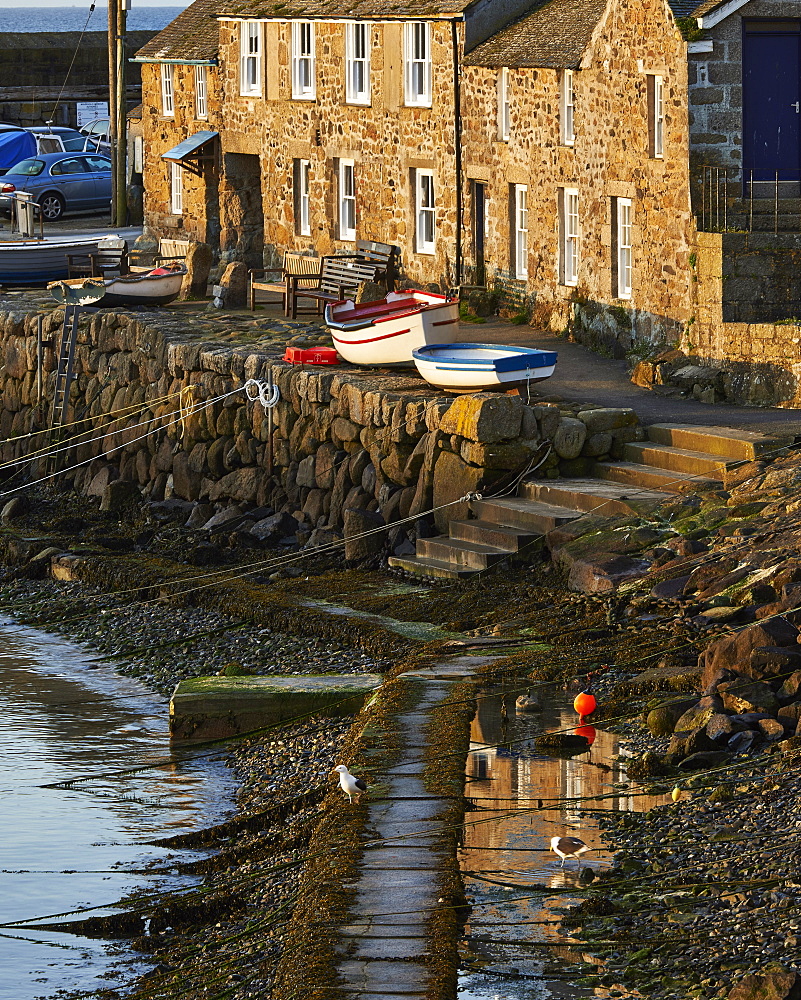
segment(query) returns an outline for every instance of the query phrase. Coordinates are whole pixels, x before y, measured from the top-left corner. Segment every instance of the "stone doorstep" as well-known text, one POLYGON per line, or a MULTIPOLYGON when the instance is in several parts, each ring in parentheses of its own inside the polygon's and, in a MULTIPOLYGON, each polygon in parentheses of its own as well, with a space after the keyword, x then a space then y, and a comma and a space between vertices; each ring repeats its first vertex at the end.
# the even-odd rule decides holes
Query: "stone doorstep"
POLYGON ((416 556, 389 556, 387 565, 410 575, 422 578, 457 580, 471 576, 476 571, 456 568, 449 563, 427 559, 423 559, 416 556))
POLYGON ((627 442, 624 447, 624 459, 671 471, 684 472, 691 475, 702 475, 712 479, 722 480, 729 460, 707 453, 647 442, 627 442))
POLYGON ((694 490, 720 488, 720 481, 683 472, 662 470, 627 461, 596 462, 593 468, 593 474, 601 479, 618 483, 627 487, 654 489, 662 491, 680 493, 683 487, 688 487, 694 490))

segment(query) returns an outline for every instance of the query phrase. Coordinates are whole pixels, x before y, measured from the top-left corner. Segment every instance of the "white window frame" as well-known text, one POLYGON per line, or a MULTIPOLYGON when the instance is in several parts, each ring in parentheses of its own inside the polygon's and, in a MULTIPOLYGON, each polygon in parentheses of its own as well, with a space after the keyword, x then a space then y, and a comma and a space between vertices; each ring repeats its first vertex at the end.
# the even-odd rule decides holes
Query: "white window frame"
POLYGON ((415 237, 415 253, 433 255, 436 251, 436 201, 434 171, 427 169, 416 169, 414 173, 415 237))
POLYGON ((298 235, 311 236, 310 205, 310 174, 311 164, 309 160, 299 159, 296 163, 295 183, 296 187, 295 194, 296 198, 297 226, 298 235))
POLYGON ((520 279, 527 279, 528 272, 528 186, 516 184, 513 187, 514 237, 514 258, 515 278, 520 279))
POLYGON ((497 94, 498 138, 502 141, 508 141, 511 134, 511 111, 509 90, 510 84, 509 69, 505 67, 499 71, 497 85, 497 94))
POLYGON ((338 203, 339 239, 345 241, 356 241, 356 179, 355 164, 352 159, 340 159, 338 169, 338 203))
POLYGON ((195 110, 197 119, 204 120, 208 118, 207 83, 207 67, 204 65, 196 65, 194 73, 195 85, 195 110))
POLYGON ((162 117, 174 117, 175 110, 174 95, 174 68, 172 64, 163 63, 161 66, 161 81, 162 117))
POLYGON ((346 100, 347 104, 370 106, 371 100, 370 57, 372 34, 372 24, 364 22, 350 22, 345 25, 345 48, 346 100))
POLYGON ((170 164, 170 210, 172 215, 179 216, 183 214, 183 171, 179 163, 172 161, 170 164))
POLYGON ((579 194, 576 188, 562 188, 560 202, 560 282, 567 286, 576 286, 578 282, 578 274, 580 259, 580 244, 579 194))
POLYGON ((241 96, 257 97, 262 95, 262 80, 263 36, 262 25, 260 21, 247 20, 239 23, 240 35, 240 87, 239 91, 241 96))
POLYGON ((308 21, 293 21, 292 26, 292 98, 296 100, 316 100, 316 43, 314 22, 308 21))
POLYGON ((660 75, 652 75, 652 82, 651 109, 652 148, 651 155, 655 158, 664 158, 664 78, 660 75))
POLYGON ((632 281, 633 259, 632 244, 633 210, 632 200, 628 198, 616 198, 616 205, 617 291, 617 297, 621 299, 630 299, 632 294, 632 281))
POLYGON ((562 71, 560 93, 560 119, 561 139, 562 145, 573 146, 575 142, 575 119, 574 88, 574 70, 566 69, 562 71))
POLYGON ((143 174, 143 169, 144 153, 143 136, 139 135, 135 135, 133 138, 133 169, 134 173, 143 174))
POLYGON ((406 106, 421 107, 432 107, 432 68, 431 45, 431 27, 429 22, 421 21, 411 21, 404 24, 404 102, 406 106))

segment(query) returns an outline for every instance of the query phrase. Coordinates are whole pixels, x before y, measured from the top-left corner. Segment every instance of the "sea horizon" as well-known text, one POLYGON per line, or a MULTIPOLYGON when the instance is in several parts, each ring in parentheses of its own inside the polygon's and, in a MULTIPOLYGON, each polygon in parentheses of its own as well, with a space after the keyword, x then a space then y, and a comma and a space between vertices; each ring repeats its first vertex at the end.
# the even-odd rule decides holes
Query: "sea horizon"
MULTIPOLYGON (((87 6, 42 4, 34 6, 9 4, 0 4, 0 33, 72 32, 85 30, 89 32, 107 31, 107 8, 99 3, 91 17, 87 6)), ((128 30, 150 30, 157 31, 167 26, 188 4, 173 4, 166 5, 150 4, 146 6, 134 7, 128 12, 127 23, 128 30)))

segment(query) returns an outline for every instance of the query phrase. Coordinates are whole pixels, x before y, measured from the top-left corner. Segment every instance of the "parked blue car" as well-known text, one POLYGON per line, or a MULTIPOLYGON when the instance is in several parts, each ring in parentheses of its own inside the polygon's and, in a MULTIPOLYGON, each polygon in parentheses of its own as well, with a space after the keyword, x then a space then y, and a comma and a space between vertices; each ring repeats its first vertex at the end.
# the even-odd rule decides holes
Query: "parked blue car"
POLYGON ((40 206, 45 221, 56 221, 66 212, 90 211, 110 208, 111 194, 111 161, 108 157, 95 153, 77 154, 69 152, 38 155, 20 161, 0 178, 0 210, 10 211, 14 191, 31 192, 40 206))

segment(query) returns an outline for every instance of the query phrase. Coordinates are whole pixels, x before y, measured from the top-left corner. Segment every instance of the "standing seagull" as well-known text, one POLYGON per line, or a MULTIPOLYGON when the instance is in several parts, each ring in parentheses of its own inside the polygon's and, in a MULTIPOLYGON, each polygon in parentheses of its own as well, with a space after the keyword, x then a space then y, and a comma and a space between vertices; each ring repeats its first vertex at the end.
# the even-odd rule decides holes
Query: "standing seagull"
POLYGON ((362 794, 366 792, 367 786, 365 782, 351 774, 345 765, 338 765, 334 769, 339 775, 339 780, 340 786, 352 803, 352 797, 355 793, 357 797, 357 803, 359 802, 362 794))
POLYGON ((550 849, 562 858, 562 867, 564 867, 565 860, 569 857, 575 857, 578 863, 579 869, 581 866, 579 855, 591 849, 579 838, 571 837, 552 837, 550 845, 550 849))

